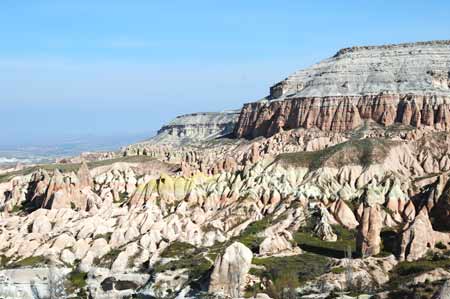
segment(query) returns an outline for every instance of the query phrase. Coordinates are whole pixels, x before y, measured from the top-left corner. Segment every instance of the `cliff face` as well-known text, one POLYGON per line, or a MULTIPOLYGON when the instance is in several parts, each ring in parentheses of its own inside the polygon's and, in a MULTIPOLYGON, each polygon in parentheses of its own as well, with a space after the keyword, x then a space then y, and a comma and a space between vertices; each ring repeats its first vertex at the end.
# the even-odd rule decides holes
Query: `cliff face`
POLYGON ((270 136, 284 129, 317 127, 321 129, 340 132, 358 127, 363 119, 370 119, 383 125, 390 125, 396 122, 416 126, 435 126, 439 129, 447 129, 450 123, 449 114, 450 93, 449 89, 450 57, 450 41, 436 41, 430 42, 368 47, 357 47, 340 50, 336 55, 304 70, 298 71, 281 82, 271 87, 267 100, 244 105, 235 132, 237 137, 253 138, 259 136, 270 136))
POLYGON ((234 110, 219 112, 209 112, 188 114, 179 116, 161 128, 158 132, 156 136, 145 142, 149 144, 181 144, 200 141, 207 140, 230 134, 232 133, 239 117, 239 112, 234 110))
POLYGON ((396 122, 417 127, 424 126, 434 126, 437 130, 450 130, 450 97, 446 96, 381 94, 378 95, 294 98, 290 100, 252 103, 244 105, 235 132, 238 138, 252 138, 260 136, 271 136, 281 131, 296 128, 309 128, 316 127, 322 130, 341 132, 359 127, 363 120, 371 120, 386 126, 392 125, 396 122))

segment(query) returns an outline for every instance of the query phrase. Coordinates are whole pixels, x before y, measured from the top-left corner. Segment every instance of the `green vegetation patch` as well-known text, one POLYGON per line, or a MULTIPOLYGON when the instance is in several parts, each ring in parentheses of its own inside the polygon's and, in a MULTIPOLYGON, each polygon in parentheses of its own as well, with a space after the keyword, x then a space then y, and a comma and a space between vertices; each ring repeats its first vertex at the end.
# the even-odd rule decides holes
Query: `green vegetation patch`
POLYGON ((400 144, 400 142, 379 138, 367 138, 365 139, 361 139, 353 140, 338 144, 322 150, 311 152, 306 152, 284 153, 277 156, 274 163, 278 163, 302 167, 307 167, 311 169, 315 169, 326 166, 331 167, 342 167, 348 165, 357 165, 368 166, 372 164, 382 163, 392 147, 400 144))
POLYGON ((115 202, 118 203, 122 203, 126 202, 129 198, 129 196, 128 192, 119 192, 119 197, 118 201, 115 202))
POLYGON ((312 235, 311 231, 306 228, 294 234, 294 239, 302 250, 334 258, 345 258, 345 254, 348 250, 350 248, 352 252, 352 255, 355 255, 356 247, 356 231, 352 230, 345 229, 344 227, 337 225, 332 226, 334 231, 338 237, 338 239, 336 242, 332 242, 324 241, 312 235))
POLYGON ((272 216, 267 216, 262 219, 251 223, 247 227, 240 235, 232 238, 226 242, 222 243, 218 243, 208 248, 208 257, 214 261, 216 257, 224 253, 225 249, 233 243, 235 242, 239 242, 251 249, 253 253, 259 253, 259 246, 264 238, 258 236, 258 234, 262 232, 274 222, 272 216))
POLYGON ((445 280, 440 280, 436 281, 422 283, 419 284, 406 287, 401 287, 397 289, 390 291, 387 298, 390 299, 409 299, 414 298, 412 299, 419 298, 421 299, 436 298, 432 296, 440 290, 442 286, 445 282, 445 280))
POLYGON ((435 244, 435 247, 439 249, 443 250, 447 249, 447 247, 443 242, 439 241, 439 242, 435 244))
POLYGON ((10 257, 6 257, 5 255, 1 255, 0 258, 0 268, 6 268, 9 263, 11 259, 10 257))
POLYGON ((168 271, 174 271, 185 268, 189 277, 187 284, 191 285, 192 288, 197 289, 201 289, 203 284, 204 286, 208 279, 213 266, 213 263, 205 257, 206 249, 202 248, 197 248, 184 242, 175 242, 165 249, 162 255, 167 258, 172 258, 174 259, 167 262, 161 261, 157 262, 153 268, 153 272, 158 273, 168 271))
POLYGON ((184 242, 174 241, 176 242, 173 242, 166 248, 164 250, 161 254, 161 257, 166 258, 171 258, 179 256, 183 256, 187 254, 192 253, 196 250, 195 246, 192 245, 188 243, 184 242))
POLYGON ((334 267, 336 268, 332 268, 331 271, 332 273, 336 274, 340 274, 345 272, 347 270, 343 267, 334 267))
POLYGON ((87 273, 79 271, 80 270, 74 270, 68 274, 67 279, 73 287, 78 288, 82 288, 86 286, 87 285, 86 281, 87 277, 87 273))
POLYGON ((121 252, 121 250, 116 249, 112 249, 106 254, 100 258, 95 258, 93 262, 94 264, 100 267, 111 268, 113 263, 121 252))
POLYGON ((85 289, 84 289, 87 285, 87 273, 75 269, 67 275, 64 285, 66 293, 68 294, 72 294, 76 293, 80 296, 76 298, 88 298, 86 297, 88 296, 85 297, 85 289))
POLYGON ((401 262, 396 265, 391 271, 390 276, 390 280, 389 285, 393 288, 397 288, 409 282, 411 282, 414 277, 419 275, 433 270, 437 268, 442 268, 448 271, 450 270, 450 259, 443 255, 437 254, 433 254, 426 257, 420 260, 410 262, 406 261, 401 262))
POLYGON ((250 273, 259 277, 264 281, 269 281, 272 283, 267 283, 267 289, 263 290, 257 286, 247 290, 247 295, 251 296, 259 292, 264 292, 273 298, 283 298, 286 292, 293 291, 304 283, 325 273, 328 267, 328 260, 326 257, 310 253, 301 254, 301 255, 278 257, 258 258, 254 258, 252 263, 258 266, 262 266, 261 269, 251 268, 250 273))
POLYGON ((272 217, 268 216, 258 221, 252 222, 236 239, 231 240, 240 242, 252 250, 252 252, 257 253, 259 252, 259 246, 263 240, 263 238, 259 237, 258 238, 258 234, 262 232, 271 225, 273 221, 272 217))
POLYGON ((48 261, 45 257, 41 256, 30 256, 32 257, 28 257, 21 260, 15 261, 9 264, 8 267, 9 268, 17 268, 30 267, 34 267, 38 266, 45 265, 49 262, 48 261))

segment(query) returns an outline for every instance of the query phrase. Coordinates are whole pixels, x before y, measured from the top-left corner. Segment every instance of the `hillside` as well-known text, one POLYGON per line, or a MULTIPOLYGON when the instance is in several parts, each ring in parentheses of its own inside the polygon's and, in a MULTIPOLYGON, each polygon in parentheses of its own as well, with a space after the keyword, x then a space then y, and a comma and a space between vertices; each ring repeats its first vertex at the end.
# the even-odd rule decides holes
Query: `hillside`
POLYGON ((271 88, 271 93, 265 100, 244 105, 240 112, 202 113, 183 115, 168 123, 150 140, 128 146, 111 156, 93 155, 90 161, 83 161, 83 156, 50 164, 41 164, 0 175, 0 279, 3 283, 0 293, 1 298, 245 298, 262 299, 301 298, 305 299, 360 298, 408 299, 413 298, 447 298, 450 281, 450 115, 448 82, 450 41, 437 41, 395 45, 356 47, 341 50, 334 56, 295 74, 271 88))

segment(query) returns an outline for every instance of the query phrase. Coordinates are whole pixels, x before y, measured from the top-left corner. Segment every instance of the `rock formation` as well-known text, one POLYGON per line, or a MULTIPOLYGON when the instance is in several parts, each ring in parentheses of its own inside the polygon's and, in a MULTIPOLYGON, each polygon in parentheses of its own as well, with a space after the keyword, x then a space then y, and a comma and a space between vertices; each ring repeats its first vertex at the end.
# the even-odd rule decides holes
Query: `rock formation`
POLYGON ((427 251, 434 247, 436 241, 434 232, 426 209, 422 209, 412 223, 406 228, 401 236, 400 247, 400 259, 403 260, 413 261, 419 259, 425 255, 427 251))
POLYGON ((292 297, 325 298, 336 291, 368 292, 372 295, 395 296, 398 279, 407 274, 408 282, 397 287, 413 291, 427 279, 435 281, 426 293, 437 292, 439 280, 447 279, 450 242, 448 230, 449 206, 450 136, 447 131, 449 42, 424 43, 344 49, 332 58, 297 73, 272 88, 270 96, 262 101, 245 105, 239 116, 235 112, 183 116, 166 126, 150 141, 128 146, 118 153, 92 154, 64 160, 59 163, 7 171, 0 176, 0 263, 4 268, 0 275, 0 297, 19 291, 31 293, 32 283, 25 283, 19 278, 39 273, 38 284, 49 277, 42 269, 51 262, 62 273, 67 273, 65 288, 75 297, 105 298, 150 297, 170 298, 229 297, 273 298, 292 297), (249 138, 216 138, 230 133, 235 125, 236 136, 249 138), (356 248, 361 257, 354 256, 348 249, 356 248))
POLYGON ((380 205, 370 205, 366 203, 362 203, 358 209, 359 219, 359 224, 357 237, 356 244, 358 253, 363 257, 377 255, 380 251, 381 240, 380 236, 382 224, 380 209, 380 205))
POLYGON ((264 239, 259 246, 259 254, 264 256, 265 255, 269 256, 278 255, 286 255, 299 254, 301 253, 301 249, 295 245, 293 238, 291 233, 287 231, 282 231, 282 232, 269 236, 264 239))
POLYGON ((228 135, 232 133, 239 116, 239 111, 231 110, 230 111, 216 112, 209 112, 188 114, 179 116, 159 129, 156 135, 149 140, 142 143, 146 144, 156 144, 160 145, 167 144, 174 144, 178 145, 208 140, 228 135))
POLYGON ((245 282, 245 277, 249 271, 252 259, 252 251, 242 244, 237 242, 231 245, 226 249, 224 254, 215 261, 213 273, 211 275, 211 283, 210 281, 209 291, 213 293, 217 293, 234 298, 240 298, 243 294, 243 289, 245 282))
POLYGON ((301 127, 308 129, 315 127, 324 130, 340 132, 357 128, 362 125, 364 120, 370 120, 386 126, 396 123, 415 126, 431 126, 446 130, 450 128, 450 94, 449 87, 450 41, 438 41, 436 42, 403 44, 386 46, 357 47, 340 50, 336 55, 310 67, 295 73, 271 88, 269 96, 265 100, 244 105, 235 132, 237 137, 253 138, 259 136, 271 136, 281 131, 301 127))

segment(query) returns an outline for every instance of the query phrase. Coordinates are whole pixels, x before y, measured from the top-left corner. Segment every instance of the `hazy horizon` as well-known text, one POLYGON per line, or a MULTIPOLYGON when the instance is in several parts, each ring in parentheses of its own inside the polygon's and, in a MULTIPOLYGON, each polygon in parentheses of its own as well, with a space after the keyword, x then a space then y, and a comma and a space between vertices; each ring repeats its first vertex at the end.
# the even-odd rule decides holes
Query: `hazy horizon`
POLYGON ((331 56, 342 47, 444 39, 448 38, 448 22, 450 15, 450 3, 443 1, 424 3, 420 1, 398 1, 388 4, 382 1, 361 1, 301 3, 297 1, 230 1, 225 3, 210 1, 183 2, 179 1, 161 2, 135 1, 131 4, 120 1, 87 1, 65 2, 45 1, 21 2, 5 0, 0 5, 0 36, 5 42, 0 49, 0 100, 2 115, 0 119, 2 144, 18 145, 29 142, 62 142, 68 138, 87 135, 104 136, 137 135, 158 130, 162 125, 178 115, 200 111, 216 111, 240 108, 243 103, 259 99, 267 94, 270 86, 297 70, 331 56))

